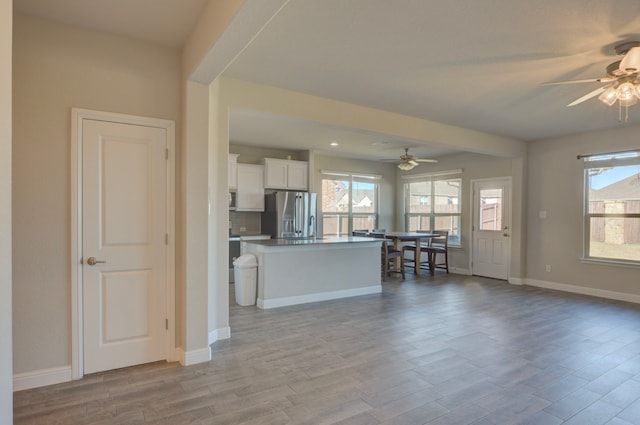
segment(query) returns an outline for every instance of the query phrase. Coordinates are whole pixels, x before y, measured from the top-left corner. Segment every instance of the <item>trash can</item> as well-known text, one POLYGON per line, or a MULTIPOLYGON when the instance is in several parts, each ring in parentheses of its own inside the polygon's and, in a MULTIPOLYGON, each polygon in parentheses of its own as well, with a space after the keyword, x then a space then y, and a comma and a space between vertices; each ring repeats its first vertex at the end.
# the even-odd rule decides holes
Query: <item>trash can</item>
POLYGON ((234 267, 235 291, 235 299, 237 304, 244 306, 254 305, 256 301, 257 279, 257 261, 255 256, 246 254, 237 258, 233 263, 234 267))

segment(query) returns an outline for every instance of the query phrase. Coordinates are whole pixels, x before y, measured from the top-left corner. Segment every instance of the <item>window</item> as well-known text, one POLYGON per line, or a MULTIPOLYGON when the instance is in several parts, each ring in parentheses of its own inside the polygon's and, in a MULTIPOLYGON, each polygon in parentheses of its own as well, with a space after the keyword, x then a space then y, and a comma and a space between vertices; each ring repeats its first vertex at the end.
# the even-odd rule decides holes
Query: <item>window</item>
POLYGON ((460 245, 461 205, 461 189, 462 179, 452 175, 461 173, 461 169, 449 172, 406 177, 412 180, 405 183, 405 227, 406 231, 427 230, 449 230, 449 245, 460 245))
POLYGON ((378 203, 379 177, 375 176, 357 175, 343 173, 323 171, 321 202, 322 208, 323 236, 343 236, 350 235, 353 230, 366 229, 372 230, 377 227, 378 217, 378 203))
POLYGON ((584 241, 584 257, 588 259, 640 264, 640 151, 617 153, 584 157, 585 175, 585 185, 584 196, 585 200, 584 215, 585 236, 584 241))

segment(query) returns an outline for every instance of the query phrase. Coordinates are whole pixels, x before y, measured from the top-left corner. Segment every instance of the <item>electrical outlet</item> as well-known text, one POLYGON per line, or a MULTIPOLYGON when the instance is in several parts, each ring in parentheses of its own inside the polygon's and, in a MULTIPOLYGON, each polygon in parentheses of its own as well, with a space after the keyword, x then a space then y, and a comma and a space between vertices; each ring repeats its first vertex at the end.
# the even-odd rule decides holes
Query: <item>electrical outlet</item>
POLYGON ((551 265, 547 264, 545 267, 546 272, 551 272, 551 265))

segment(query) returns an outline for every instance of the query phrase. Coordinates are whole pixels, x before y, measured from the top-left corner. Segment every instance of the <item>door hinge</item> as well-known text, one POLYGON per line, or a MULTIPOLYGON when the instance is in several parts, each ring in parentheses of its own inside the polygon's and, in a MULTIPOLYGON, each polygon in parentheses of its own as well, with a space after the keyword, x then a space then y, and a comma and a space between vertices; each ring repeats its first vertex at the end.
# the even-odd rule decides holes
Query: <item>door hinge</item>
POLYGON ((168 233, 166 233, 165 236, 165 245, 168 245, 169 239, 168 233))
POLYGON ((165 150, 165 159, 168 160, 169 158, 169 150, 167 147, 165 150))
POLYGON ((168 330, 168 318, 166 318, 165 321, 165 330, 168 330))

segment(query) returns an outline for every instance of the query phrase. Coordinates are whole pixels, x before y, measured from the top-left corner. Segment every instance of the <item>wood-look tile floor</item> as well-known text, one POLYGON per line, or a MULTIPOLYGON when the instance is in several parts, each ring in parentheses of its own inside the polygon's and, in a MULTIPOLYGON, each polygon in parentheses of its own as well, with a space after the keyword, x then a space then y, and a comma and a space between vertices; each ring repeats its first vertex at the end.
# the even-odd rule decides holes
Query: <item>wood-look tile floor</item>
POLYGON ((384 283, 382 294, 268 310, 234 306, 229 310, 233 338, 212 344, 213 361, 188 367, 158 363, 87 376, 83 380, 14 393, 14 424, 444 424, 542 424, 617 425, 640 424, 640 306, 523 286, 514 286, 501 281, 464 276, 439 274, 418 279, 409 274, 406 281, 391 279, 384 283))

